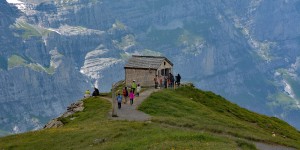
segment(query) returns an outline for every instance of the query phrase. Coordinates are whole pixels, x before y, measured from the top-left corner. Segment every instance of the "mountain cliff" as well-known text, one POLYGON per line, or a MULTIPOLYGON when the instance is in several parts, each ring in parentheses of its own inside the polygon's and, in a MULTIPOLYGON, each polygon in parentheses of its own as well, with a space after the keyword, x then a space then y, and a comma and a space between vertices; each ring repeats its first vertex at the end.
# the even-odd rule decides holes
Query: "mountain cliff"
POLYGON ((20 132, 38 128, 47 121, 63 112, 67 105, 80 98, 85 90, 95 86, 102 91, 108 91, 112 83, 124 78, 123 66, 125 61, 132 54, 157 55, 163 55, 167 57, 175 64, 173 73, 181 73, 184 80, 194 82, 197 87, 215 92, 246 108, 283 119, 300 129, 299 121, 300 108, 299 99, 300 95, 299 64, 299 24, 299 9, 300 3, 294 0, 251 0, 247 1, 223 0, 208 1, 204 0, 177 1, 169 0, 146 0, 140 1, 132 0, 120 1, 98 0, 16 0, 9 3, 5 1, 0 1, 0 30, 1 34, 0 49, 0 67, 1 111, 0 122, 1 130, 12 132, 20 132))

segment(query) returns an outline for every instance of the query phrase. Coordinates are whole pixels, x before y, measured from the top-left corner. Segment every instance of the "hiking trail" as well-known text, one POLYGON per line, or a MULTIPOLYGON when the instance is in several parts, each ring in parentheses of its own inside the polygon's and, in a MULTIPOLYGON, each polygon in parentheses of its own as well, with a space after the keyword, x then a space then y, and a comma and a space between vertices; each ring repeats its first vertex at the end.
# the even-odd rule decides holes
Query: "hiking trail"
MULTIPOLYGON (((150 96, 150 94, 154 92, 159 91, 159 89, 158 89, 151 88, 141 92, 139 96, 135 96, 135 98, 133 102, 133 105, 130 105, 130 101, 128 96, 127 100, 128 99, 126 104, 125 105, 122 101, 122 105, 121 109, 118 109, 116 105, 115 108, 115 110, 118 117, 112 117, 112 109, 109 113, 109 118, 115 120, 119 120, 138 121, 149 121, 151 120, 151 116, 145 113, 138 110, 137 109, 137 108, 146 98, 150 96)), ((111 98, 104 97, 100 97, 108 100, 112 103, 111 98)), ((114 104, 117 105, 117 103, 114 104)), ((124 102, 124 99, 123 100, 124 102)))

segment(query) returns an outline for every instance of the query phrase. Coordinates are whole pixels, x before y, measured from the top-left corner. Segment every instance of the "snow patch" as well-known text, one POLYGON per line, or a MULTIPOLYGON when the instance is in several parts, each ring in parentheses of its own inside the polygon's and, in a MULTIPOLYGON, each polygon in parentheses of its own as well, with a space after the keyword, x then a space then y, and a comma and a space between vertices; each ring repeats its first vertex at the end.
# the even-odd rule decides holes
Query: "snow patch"
POLYGON ((101 73, 101 71, 105 69, 113 66, 113 65, 118 63, 122 61, 122 60, 114 58, 91 58, 93 59, 89 59, 85 60, 84 65, 83 67, 82 65, 80 72, 85 75, 93 79, 99 79, 103 77, 101 73))
POLYGON ((290 85, 287 81, 284 80, 282 81, 284 85, 284 90, 288 95, 290 97, 294 99, 295 99, 295 95, 293 91, 291 86, 290 85))
POLYGON ((14 5, 20 10, 23 12, 26 8, 26 4, 25 4, 22 2, 18 0, 6 0, 7 2, 14 5))
POLYGON ((5 0, 9 3, 16 4, 24 3, 18 0, 5 0))

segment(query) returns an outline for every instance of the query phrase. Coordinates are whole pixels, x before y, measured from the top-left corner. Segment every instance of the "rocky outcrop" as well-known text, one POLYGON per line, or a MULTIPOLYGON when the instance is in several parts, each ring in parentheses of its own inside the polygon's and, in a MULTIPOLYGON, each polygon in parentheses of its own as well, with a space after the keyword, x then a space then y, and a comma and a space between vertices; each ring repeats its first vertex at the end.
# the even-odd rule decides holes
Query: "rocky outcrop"
POLYGON ((63 126, 64 124, 60 121, 58 119, 54 119, 52 120, 43 127, 44 129, 51 128, 58 128, 63 126))
POLYGON ((84 105, 83 101, 78 101, 80 102, 73 103, 67 108, 67 112, 66 112, 60 117, 64 118, 68 117, 72 115, 77 112, 85 110, 84 109, 84 105))
MULTIPOLYGON (((69 117, 70 116, 77 112, 83 111, 84 109, 84 103, 83 101, 79 101, 75 103, 72 103, 68 108, 67 106, 67 111, 64 113, 59 117, 54 119, 49 122, 43 127, 44 129, 49 128, 56 128, 60 127, 64 125, 62 121, 60 120, 63 118, 69 117)), ((71 118, 71 120, 72 120, 76 118, 71 118)))

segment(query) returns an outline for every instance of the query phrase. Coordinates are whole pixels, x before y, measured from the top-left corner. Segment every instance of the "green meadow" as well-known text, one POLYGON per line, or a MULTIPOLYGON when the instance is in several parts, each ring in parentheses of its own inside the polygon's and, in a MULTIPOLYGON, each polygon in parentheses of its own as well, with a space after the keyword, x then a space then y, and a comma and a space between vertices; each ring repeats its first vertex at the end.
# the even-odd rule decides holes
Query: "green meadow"
POLYGON ((267 143, 273 145, 282 145, 295 148, 300 150, 300 132, 286 123, 276 118, 262 115, 252 112, 238 106, 211 92, 207 92, 196 89, 192 87, 183 87, 175 90, 163 90, 153 93, 142 103, 138 109, 152 116, 152 120, 145 122, 124 121, 110 120, 108 114, 111 108, 110 102, 99 97, 86 99, 84 101, 85 108, 84 111, 76 113, 68 118, 61 119, 66 124, 60 128, 35 131, 0 138, 0 149, 37 149, 41 150, 46 149, 62 149, 66 150, 87 149, 120 149, 124 150, 139 149, 168 149, 172 150, 179 149, 213 149, 224 150, 241 149, 245 150, 252 149, 256 149, 254 142, 267 143))

